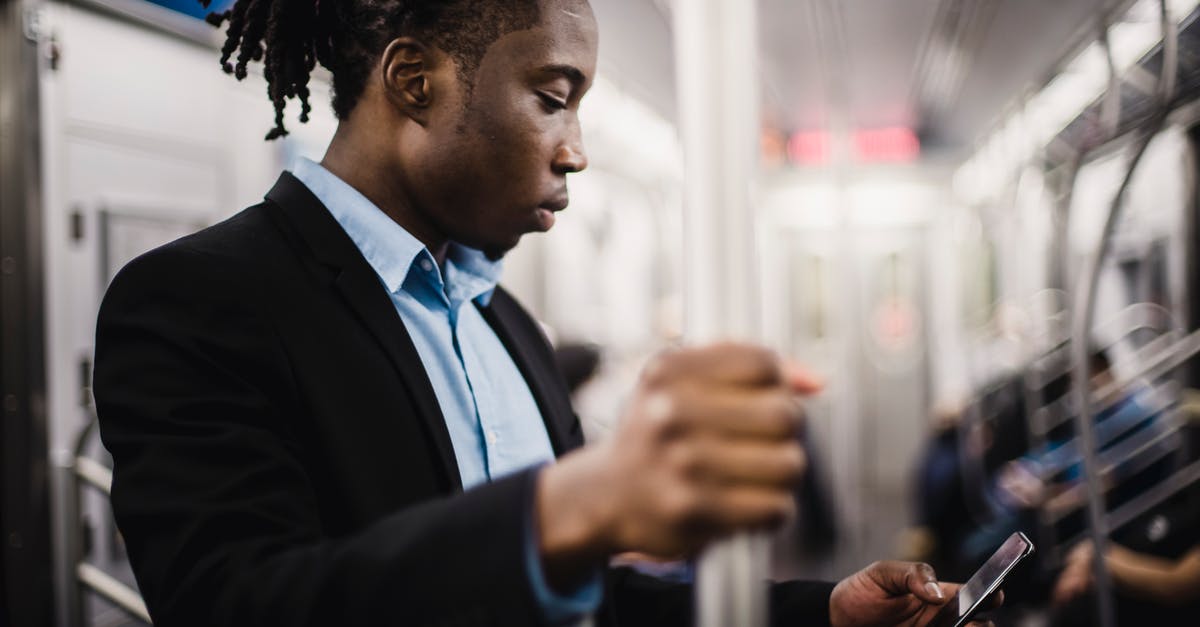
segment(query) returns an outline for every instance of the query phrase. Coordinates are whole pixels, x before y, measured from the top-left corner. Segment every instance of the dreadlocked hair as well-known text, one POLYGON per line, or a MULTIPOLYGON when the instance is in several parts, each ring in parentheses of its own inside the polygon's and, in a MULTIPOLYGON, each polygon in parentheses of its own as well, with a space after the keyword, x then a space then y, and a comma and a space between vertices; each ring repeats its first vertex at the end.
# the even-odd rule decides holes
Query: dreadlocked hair
MULTIPOLYGON (((237 0, 229 10, 209 14, 205 20, 217 28, 227 23, 226 38, 221 48, 219 63, 224 72, 244 80, 249 63, 262 60, 268 95, 275 110, 274 126, 265 137, 268 141, 289 135, 283 120, 288 99, 298 99, 301 105, 300 122, 307 122, 311 111, 309 81, 317 63, 329 70, 333 77, 333 109, 338 119, 346 119, 357 104, 370 73, 389 42, 408 35, 438 47, 456 59, 460 79, 470 94, 475 73, 488 47, 506 33, 534 27, 540 19, 539 0, 237 0)), ((199 0, 206 9, 213 0, 199 0)))

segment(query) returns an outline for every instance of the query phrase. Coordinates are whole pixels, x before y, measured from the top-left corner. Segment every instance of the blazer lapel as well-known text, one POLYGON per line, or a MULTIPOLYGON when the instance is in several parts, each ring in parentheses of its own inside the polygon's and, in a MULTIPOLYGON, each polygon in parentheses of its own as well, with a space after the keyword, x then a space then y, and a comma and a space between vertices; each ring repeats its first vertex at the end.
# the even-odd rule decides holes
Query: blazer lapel
POLYGON ((350 238, 319 200, 301 182, 288 172, 284 172, 266 198, 281 210, 276 212, 295 229, 319 261, 338 270, 334 283, 346 302, 383 348, 398 371, 417 408, 417 412, 437 450, 446 477, 452 489, 461 491, 462 483, 448 430, 435 393, 412 339, 377 276, 350 238))
POLYGON ((528 384, 543 418, 556 455, 560 456, 582 445, 582 436, 563 383, 553 360, 553 355, 539 355, 536 349, 540 348, 547 353, 549 349, 533 321, 502 288, 496 288, 489 306, 479 308, 485 319, 497 334, 528 384))

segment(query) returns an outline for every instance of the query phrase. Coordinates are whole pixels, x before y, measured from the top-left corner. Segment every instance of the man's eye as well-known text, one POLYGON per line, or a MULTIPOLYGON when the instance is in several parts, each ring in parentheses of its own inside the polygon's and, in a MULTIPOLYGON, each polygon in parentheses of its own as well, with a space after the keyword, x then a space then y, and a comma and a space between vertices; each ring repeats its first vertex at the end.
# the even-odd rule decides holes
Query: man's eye
POLYGON ((552 95, 542 92, 538 92, 538 94, 545 105, 552 109, 559 110, 563 110, 567 109, 567 103, 552 95))

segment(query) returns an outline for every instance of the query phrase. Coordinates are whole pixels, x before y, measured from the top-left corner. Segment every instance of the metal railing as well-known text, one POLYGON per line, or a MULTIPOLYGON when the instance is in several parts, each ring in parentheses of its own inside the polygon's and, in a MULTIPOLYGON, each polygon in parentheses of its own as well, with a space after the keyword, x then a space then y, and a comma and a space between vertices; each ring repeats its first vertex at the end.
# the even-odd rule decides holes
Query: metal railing
POLYGON ((84 503, 85 490, 97 490, 107 498, 111 496, 112 470, 86 455, 87 447, 96 431, 97 421, 93 408, 88 401, 89 422, 78 435, 69 463, 62 468, 66 490, 66 501, 63 514, 68 532, 65 550, 71 575, 78 586, 66 595, 68 621, 72 627, 84 627, 86 622, 84 608, 86 593, 96 594, 132 618, 151 624, 150 615, 139 592, 87 560, 83 539, 86 530, 82 514, 84 503))

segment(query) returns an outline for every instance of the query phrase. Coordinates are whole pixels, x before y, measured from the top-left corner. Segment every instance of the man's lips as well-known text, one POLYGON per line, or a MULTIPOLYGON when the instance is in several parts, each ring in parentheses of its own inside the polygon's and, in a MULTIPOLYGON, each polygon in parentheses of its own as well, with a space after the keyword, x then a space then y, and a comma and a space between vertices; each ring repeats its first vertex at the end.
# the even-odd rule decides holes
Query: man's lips
POLYGON ((538 229, 544 232, 550 230, 554 225, 556 221, 556 213, 565 209, 569 203, 569 198, 564 189, 562 193, 540 204, 535 212, 535 214, 538 224, 538 229))
POLYGON ((569 205, 569 198, 564 195, 542 203, 539 207, 539 209, 544 209, 553 212, 558 212, 563 210, 569 205))

